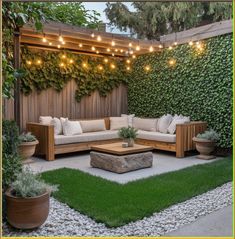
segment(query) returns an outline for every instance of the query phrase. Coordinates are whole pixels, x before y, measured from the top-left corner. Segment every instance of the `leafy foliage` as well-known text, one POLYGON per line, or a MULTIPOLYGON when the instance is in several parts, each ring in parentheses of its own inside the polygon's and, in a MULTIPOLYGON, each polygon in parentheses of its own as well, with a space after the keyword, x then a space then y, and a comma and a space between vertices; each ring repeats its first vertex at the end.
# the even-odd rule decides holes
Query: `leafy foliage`
POLYGON ((20 143, 25 142, 32 142, 37 140, 35 136, 30 133, 32 132, 26 132, 28 133, 24 133, 19 136, 19 139, 20 143))
POLYGON ((62 90, 68 81, 75 80, 77 84, 77 89, 75 95, 76 100, 79 102, 83 96, 90 95, 93 91, 98 90, 101 96, 105 96, 116 87, 122 83, 127 83, 126 71, 123 62, 120 60, 112 60, 113 64, 115 64, 115 69, 110 68, 110 63, 104 64, 103 58, 90 56, 73 54, 69 52, 60 52, 40 51, 34 52, 26 48, 22 49, 22 66, 26 72, 25 77, 22 78, 22 92, 27 95, 31 93, 34 90, 41 91, 52 87, 58 91, 62 90), (36 62, 39 58, 43 63, 37 66, 36 62), (26 64, 29 59, 33 63, 31 65, 26 64), (65 66, 59 66, 62 62, 65 66), (70 64, 70 60, 72 60, 73 64, 70 64), (102 69, 98 68, 101 66, 103 67, 102 69), (86 64, 84 68, 84 63, 86 64))
POLYGON ((3 179, 2 183, 3 191, 7 189, 11 183, 11 182, 15 180, 17 174, 22 170, 21 159, 19 156, 18 152, 19 138, 19 130, 15 122, 7 120, 3 120, 3 134, 2 138, 3 142, 3 150, 2 154, 3 164, 3 179))
POLYGON ((41 179, 39 174, 36 174, 32 172, 29 168, 25 168, 22 172, 18 174, 16 179, 11 185, 12 193, 17 197, 27 198, 28 197, 35 197, 41 195, 46 192, 53 192, 57 190, 57 186, 52 186, 48 184, 47 184, 41 179))
POLYGON ((200 25, 231 18, 232 12, 232 3, 192 2, 133 2, 132 5, 135 9, 132 13, 124 3, 107 3, 107 7, 105 10, 107 16, 111 23, 121 30, 126 30, 129 28, 133 34, 137 34, 139 38, 158 39, 162 35, 169 33, 187 29, 200 25))
POLYGON ((208 130, 203 133, 197 135, 196 137, 198 138, 205 139, 213 141, 218 141, 219 139, 219 135, 215 130, 211 129, 209 130, 208 130))
POLYGON ((128 108, 129 112, 144 117, 158 117, 167 113, 189 115, 192 120, 202 120, 208 122, 208 127, 217 131, 220 135, 220 139, 218 143, 220 147, 232 147, 232 78, 232 36, 231 34, 212 38, 202 42, 204 51, 199 52, 193 47, 187 44, 178 46, 171 50, 166 49, 161 53, 153 53, 140 56, 133 65, 133 69, 128 86, 128 108), (150 65, 150 71, 143 74, 143 69, 145 65, 150 65), (170 65, 168 61, 172 59, 176 61, 176 65, 170 65))
POLYGON ((129 126, 130 127, 121 127, 123 128, 119 129, 118 134, 120 138, 125 139, 136 139, 137 135, 137 132, 138 130, 134 128, 129 126))

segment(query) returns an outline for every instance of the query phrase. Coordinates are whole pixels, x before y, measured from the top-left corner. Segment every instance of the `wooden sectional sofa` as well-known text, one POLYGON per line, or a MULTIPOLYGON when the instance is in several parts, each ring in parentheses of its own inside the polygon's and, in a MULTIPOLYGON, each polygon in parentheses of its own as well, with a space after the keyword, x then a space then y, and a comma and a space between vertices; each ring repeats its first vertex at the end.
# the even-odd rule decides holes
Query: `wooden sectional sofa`
MULTIPOLYGON (((39 141, 39 143, 36 149, 36 155, 41 155, 45 156, 46 160, 50 161, 55 159, 55 155, 60 154, 74 152, 89 150, 92 145, 104 144, 121 141, 121 139, 116 138, 105 140, 99 140, 84 142, 74 143, 56 144, 54 133, 54 125, 46 125, 38 123, 27 123, 27 131, 31 132, 36 136, 39 141)), ((174 142, 168 142, 146 139, 140 137, 136 139, 136 143, 151 146, 155 149, 157 149, 169 151, 176 152, 176 157, 180 158, 185 156, 185 151, 195 150, 195 145, 192 140, 193 137, 202 132, 206 130, 207 126, 207 122, 196 121, 192 122, 181 124, 176 125, 176 131, 175 138, 174 142)), ((104 118, 105 122, 106 130, 110 130, 110 122, 109 118, 104 118)))

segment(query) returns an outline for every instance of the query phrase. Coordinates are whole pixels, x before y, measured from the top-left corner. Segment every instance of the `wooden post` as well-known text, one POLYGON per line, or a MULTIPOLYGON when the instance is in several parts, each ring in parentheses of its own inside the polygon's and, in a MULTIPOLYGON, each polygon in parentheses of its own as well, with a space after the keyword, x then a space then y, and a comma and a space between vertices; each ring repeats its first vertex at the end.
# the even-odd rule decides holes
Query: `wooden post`
MULTIPOLYGON (((20 117, 20 81, 18 78, 15 83, 14 92, 14 118, 18 126, 20 127, 21 122, 20 117)), ((14 65, 15 69, 19 69, 20 67, 20 34, 19 29, 16 29, 15 33, 14 31, 14 65)))

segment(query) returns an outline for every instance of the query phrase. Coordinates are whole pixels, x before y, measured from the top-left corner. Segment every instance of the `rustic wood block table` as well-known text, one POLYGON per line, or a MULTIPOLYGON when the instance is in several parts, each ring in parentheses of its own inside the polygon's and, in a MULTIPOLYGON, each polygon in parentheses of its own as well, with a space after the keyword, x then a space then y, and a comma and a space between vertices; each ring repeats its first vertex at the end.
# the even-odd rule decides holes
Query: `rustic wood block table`
POLYGON ((90 165, 93 167, 102 169, 110 171, 117 173, 123 173, 139 169, 147 168, 152 166, 153 158, 152 151, 152 147, 148 146, 140 145, 136 144, 132 147, 123 148, 121 142, 116 143, 108 144, 92 146, 90 154, 90 165))

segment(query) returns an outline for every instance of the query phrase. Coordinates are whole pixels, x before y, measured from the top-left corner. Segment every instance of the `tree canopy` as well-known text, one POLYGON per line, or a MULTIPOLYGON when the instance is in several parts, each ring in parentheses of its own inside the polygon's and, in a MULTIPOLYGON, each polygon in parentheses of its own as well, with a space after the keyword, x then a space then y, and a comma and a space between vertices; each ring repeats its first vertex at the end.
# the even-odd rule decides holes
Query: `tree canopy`
POLYGON ((215 3, 209 2, 133 2, 132 5, 136 11, 131 12, 125 4, 120 2, 118 3, 108 3, 105 12, 109 20, 111 25, 115 25, 120 30, 125 32, 129 28, 132 34, 137 34, 139 38, 158 39, 162 35, 170 33, 188 29, 193 27, 231 18, 232 12, 232 4, 219 2, 215 3))

